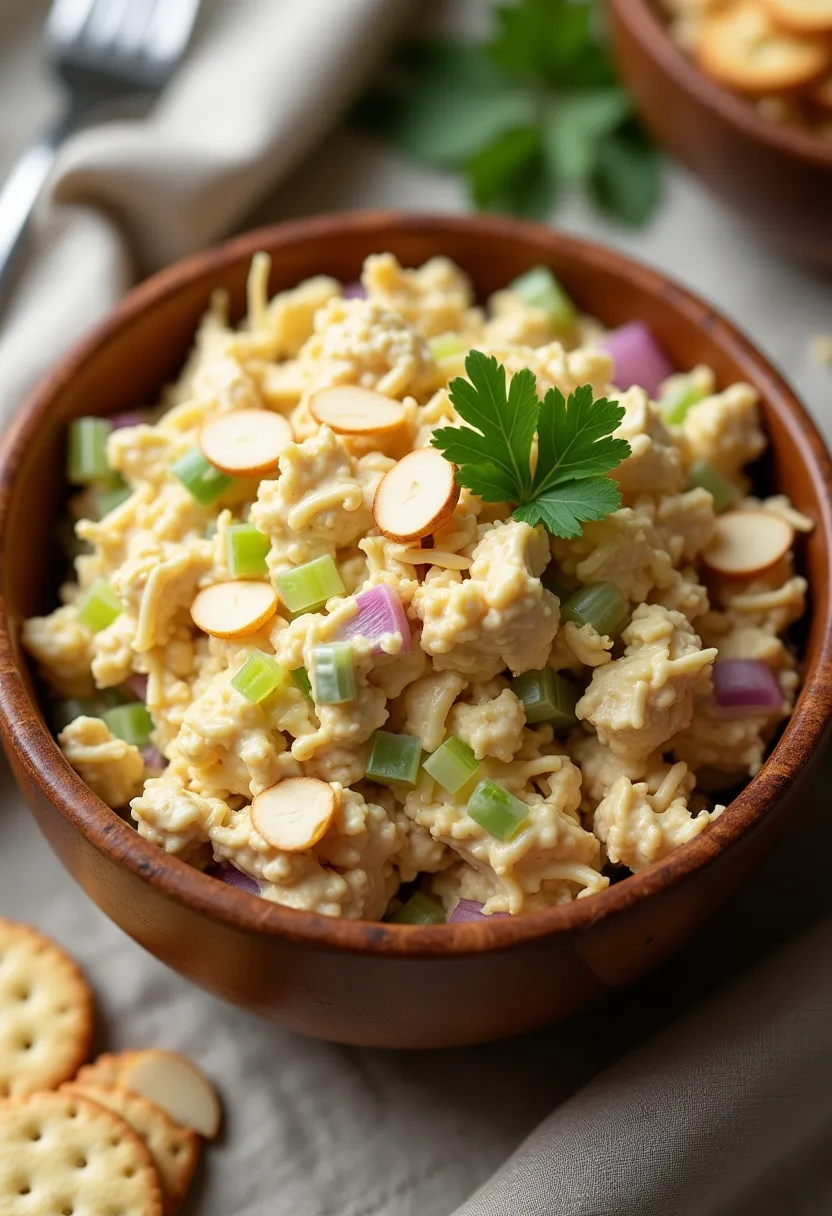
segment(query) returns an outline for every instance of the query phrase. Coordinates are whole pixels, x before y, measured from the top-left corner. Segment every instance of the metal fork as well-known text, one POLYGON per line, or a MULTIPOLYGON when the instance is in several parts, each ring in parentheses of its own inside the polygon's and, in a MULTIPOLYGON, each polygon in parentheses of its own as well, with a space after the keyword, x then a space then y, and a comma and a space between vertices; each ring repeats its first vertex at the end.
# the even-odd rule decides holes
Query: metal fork
POLYGON ((159 93, 180 63, 189 41, 201 0, 54 0, 46 26, 46 43, 50 62, 66 88, 67 105, 55 125, 23 153, 12 169, 0 193, 0 304, 9 286, 13 265, 22 247, 30 216, 62 142, 104 105, 130 95, 159 93))

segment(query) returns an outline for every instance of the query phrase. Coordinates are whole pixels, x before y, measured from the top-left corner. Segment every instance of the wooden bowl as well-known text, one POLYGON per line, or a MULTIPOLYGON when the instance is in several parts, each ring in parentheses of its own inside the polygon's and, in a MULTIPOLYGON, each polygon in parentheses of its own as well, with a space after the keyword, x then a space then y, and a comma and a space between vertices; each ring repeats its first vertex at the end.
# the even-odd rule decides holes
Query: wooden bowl
POLYGON ((705 303, 661 275, 614 253, 541 228, 494 217, 463 218, 371 213, 309 219, 253 233, 175 266, 140 286, 39 385, 23 406, 0 451, 0 724, 8 756, 40 826, 67 868, 102 909, 145 948, 204 987, 296 1031, 354 1043, 402 1047, 433 1047, 487 1040, 525 1030, 581 1009, 643 974, 674 951, 720 908, 762 858, 796 806, 823 737, 832 704, 830 595, 831 465, 816 430, 780 376, 734 327, 705 303), (466 268, 483 296, 541 260, 549 264, 584 308, 614 326, 637 317, 647 322, 680 366, 710 363, 722 385, 740 378, 759 388, 772 445, 771 482, 817 522, 800 558, 813 590, 805 650, 805 682, 794 714, 763 770, 709 829, 665 860, 589 899, 518 918, 431 928, 339 920, 281 907, 217 882, 144 840, 91 792, 65 761, 45 725, 19 636, 23 619, 54 607, 56 580, 52 536, 64 502, 63 452, 66 424, 78 414, 120 412, 155 401, 160 386, 179 371, 212 288, 227 288, 236 317, 244 310, 244 286, 250 258, 260 248, 273 255, 271 289, 285 288, 317 272, 355 280, 365 255, 386 249, 411 266, 442 252, 466 268))
POLYGON ((832 270, 832 143, 817 135, 763 117, 751 102, 713 82, 683 53, 670 36, 657 0, 609 0, 610 27, 617 66, 643 117, 657 139, 782 248, 799 259, 832 270))

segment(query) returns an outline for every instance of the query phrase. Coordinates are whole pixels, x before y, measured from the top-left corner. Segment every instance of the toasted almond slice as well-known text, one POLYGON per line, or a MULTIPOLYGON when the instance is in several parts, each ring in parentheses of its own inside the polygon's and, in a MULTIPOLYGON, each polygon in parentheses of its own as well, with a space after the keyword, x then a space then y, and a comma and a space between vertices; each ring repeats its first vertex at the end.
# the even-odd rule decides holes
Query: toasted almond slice
POLYGON ((251 806, 251 821, 257 832, 273 847, 289 852, 302 852, 312 847, 325 833, 333 821, 336 807, 336 798, 332 788, 327 782, 314 778, 290 777, 254 796, 251 806))
POLYGON ((762 95, 791 91, 809 85, 826 73, 832 61, 832 45, 822 37, 790 33, 779 28, 766 8, 755 0, 742 0, 737 4, 717 11, 703 20, 697 53, 698 65, 710 76, 729 87, 751 95, 762 95))
POLYGON ((392 540, 404 543, 417 540, 436 532, 450 517, 459 498, 460 488, 455 480, 454 467, 433 447, 418 449, 408 454, 384 475, 377 488, 373 506, 373 513, 376 525, 382 533, 392 540))
POLYGON ((260 476, 276 470, 280 454, 293 439, 290 423, 282 415, 268 410, 245 409, 219 415, 206 424, 199 435, 199 446, 204 456, 213 466, 232 476, 260 476))
POLYGON ((214 1089, 203 1073, 189 1059, 176 1053, 155 1049, 130 1053, 121 1077, 121 1086, 134 1092, 160 1107, 177 1123, 184 1127, 192 1129, 207 1138, 214 1138, 219 1128, 221 1113, 219 1100, 214 1089))
POLYGON ((832 0, 764 0, 764 5, 778 26, 790 32, 808 34, 823 34, 832 32, 832 0))
POLYGON ((727 512, 717 517, 714 537, 701 555, 704 565, 717 574, 734 578, 746 578, 760 574, 774 566, 790 549, 794 540, 794 530, 786 520, 770 512, 749 510, 727 512))
POLYGON ((191 606, 191 616, 198 628, 213 636, 226 639, 245 636, 255 632, 274 615, 278 604, 277 594, 269 583, 246 580, 233 580, 209 586, 198 593, 191 606))
POLYGON ((405 410, 401 403, 374 391, 351 385, 335 385, 318 390, 309 398, 309 409, 312 416, 319 423, 328 425, 335 433, 353 435, 388 435, 400 427, 405 418, 405 410))

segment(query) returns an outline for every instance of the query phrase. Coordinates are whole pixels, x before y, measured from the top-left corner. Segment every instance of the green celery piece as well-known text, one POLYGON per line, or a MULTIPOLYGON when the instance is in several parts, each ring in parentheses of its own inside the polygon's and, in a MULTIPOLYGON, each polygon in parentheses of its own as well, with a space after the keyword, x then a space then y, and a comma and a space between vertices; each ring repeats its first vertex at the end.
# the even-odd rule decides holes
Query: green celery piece
POLYGON ((561 606, 561 619, 575 622, 580 628, 589 623, 600 635, 615 638, 622 628, 627 616, 627 605, 615 587, 609 581, 593 584, 589 584, 573 592, 561 606))
POLYGON ((479 769, 480 765, 472 749, 456 736, 451 736, 423 762, 423 769, 448 792, 454 794, 470 781, 479 769))
POLYGON ((90 484, 108 481, 112 475, 106 456, 106 441, 112 429, 110 421, 106 418, 94 417, 81 417, 71 422, 69 430, 67 464, 67 480, 74 484, 90 484))
POLYGON ((331 555, 325 555, 279 574, 276 578, 277 588, 289 610, 292 614, 314 611, 321 607, 332 597, 344 593, 345 589, 336 565, 331 555))
POLYGON ((434 924, 446 924, 446 918, 443 908, 439 903, 423 893, 417 891, 410 898, 394 915, 391 919, 392 923, 415 925, 434 924))
POLYGON ((571 326, 576 316, 576 311, 574 303, 549 268, 543 265, 536 265, 509 284, 509 289, 515 292, 531 307, 537 308, 545 312, 552 327, 556 332, 561 332, 571 326))
POLYGON ((354 701, 357 697, 357 690, 354 652, 350 642, 338 642, 314 646, 312 658, 312 674, 313 692, 315 703, 321 705, 336 705, 354 701))
POLYGON ((132 496, 132 490, 124 484, 112 489, 95 491, 94 500, 96 513, 99 520, 115 510, 132 496))
POLYGON ((462 338, 459 334, 449 332, 440 335, 429 340, 428 345, 431 356, 436 362, 455 357, 466 352, 466 345, 462 338))
POLYGON ((232 484, 233 478, 217 469, 207 461, 199 448, 195 446, 178 459, 170 468, 171 473, 181 482, 199 505, 204 508, 211 506, 232 484))
POLYGON ((421 746, 419 740, 412 736, 398 735, 379 730, 375 732, 369 756, 365 768, 365 776, 373 780, 383 782, 399 782, 413 787, 417 781, 421 756, 421 746))
POLYGON ((740 495, 739 490, 729 481, 708 461, 702 460, 693 463, 688 472, 687 489, 703 488, 713 496, 715 512, 719 513, 734 505, 740 495))
POLYGON ((253 704, 259 704, 272 694, 286 679, 287 672, 273 657, 258 649, 253 652, 232 679, 230 684, 253 704))
POLYGON ((108 627, 123 611, 123 606, 108 581, 99 579, 75 602, 76 616, 91 632, 96 633, 108 627))
POLYGON ((704 395, 703 390, 689 377, 680 383, 678 387, 663 396, 658 403, 664 422, 669 426, 681 426, 684 422, 689 410, 703 399, 704 395))
POLYGON ((529 808, 526 804, 512 795, 496 782, 487 778, 478 784, 467 803, 467 813, 476 823, 491 835, 502 841, 508 841, 514 836, 528 818, 529 808))
POLYGON ((241 578, 266 575, 268 571, 266 560, 270 547, 270 540, 253 525, 248 523, 230 525, 226 532, 226 555, 229 572, 233 578, 241 578))
POLYGON ((138 702, 131 702, 106 710, 103 714, 103 719, 114 736, 138 747, 148 745, 153 727, 153 721, 145 705, 138 702))
POLYGON ((575 706, 579 697, 579 692, 569 680, 547 667, 539 670, 526 672, 514 678, 511 686, 514 693, 523 703, 527 722, 531 724, 550 723, 557 730, 566 729, 576 724, 575 706))

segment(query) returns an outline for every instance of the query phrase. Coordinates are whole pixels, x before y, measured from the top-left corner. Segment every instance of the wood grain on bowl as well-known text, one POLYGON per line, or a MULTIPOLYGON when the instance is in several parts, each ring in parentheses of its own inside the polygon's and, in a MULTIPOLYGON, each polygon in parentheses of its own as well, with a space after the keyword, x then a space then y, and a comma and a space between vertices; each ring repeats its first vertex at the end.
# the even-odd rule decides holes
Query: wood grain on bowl
POLYGON ((63 862, 97 904, 144 947, 206 988, 295 1030, 348 1042, 403 1047, 428 1047, 482 1041, 526 1030, 585 1007, 664 960, 715 914, 759 862, 800 801, 800 792, 820 749, 832 708, 832 609, 829 592, 832 539, 832 469, 819 435, 785 383, 739 332, 708 305, 666 278, 615 253, 536 227, 494 217, 461 218, 374 213, 323 217, 263 230, 177 265, 132 292, 108 319, 40 384, 22 408, 0 451, 0 724, 7 753, 38 822, 63 862), (587 899, 533 914, 488 922, 419 927, 337 920, 278 906, 214 880, 145 841, 92 793, 66 763, 45 725, 19 638, 21 621, 53 606, 56 580, 50 557, 52 532, 62 506, 62 448, 66 422, 81 414, 125 411, 155 399, 160 385, 180 367, 210 293, 217 285, 229 290, 233 315, 242 315, 249 259, 260 248, 272 254, 272 291, 319 272, 354 281, 367 254, 388 248, 407 266, 444 253, 464 267, 484 296, 539 261, 549 264, 581 306, 613 326, 638 318, 648 323, 679 366, 710 363, 722 384, 744 378, 759 389, 772 446, 771 481, 817 524, 801 556, 813 600, 804 656, 804 686, 794 714, 763 770, 709 829, 659 863, 587 899))
POLYGON ((608 0, 610 26, 617 67, 641 114, 657 139, 779 246, 801 260, 832 271, 832 140, 762 116, 750 102, 709 79, 672 41, 658 0, 608 0))

